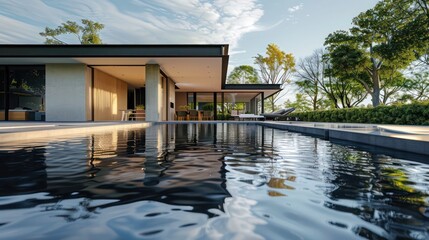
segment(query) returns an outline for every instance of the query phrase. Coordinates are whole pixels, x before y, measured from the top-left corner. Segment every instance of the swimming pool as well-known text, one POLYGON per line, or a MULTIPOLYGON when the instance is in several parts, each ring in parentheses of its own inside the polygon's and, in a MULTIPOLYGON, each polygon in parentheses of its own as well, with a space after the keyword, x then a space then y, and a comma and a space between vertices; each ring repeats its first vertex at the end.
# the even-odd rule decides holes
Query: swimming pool
POLYGON ((230 239, 237 237, 244 239, 351 239, 358 238, 381 239, 403 238, 428 239, 429 221, 429 164, 417 156, 409 155, 397 159, 394 152, 387 153, 334 143, 322 139, 251 124, 158 124, 148 128, 100 133, 67 139, 41 140, 30 144, 13 143, 0 149, 0 239, 62 239, 66 238, 87 239, 91 238, 112 239, 230 239))

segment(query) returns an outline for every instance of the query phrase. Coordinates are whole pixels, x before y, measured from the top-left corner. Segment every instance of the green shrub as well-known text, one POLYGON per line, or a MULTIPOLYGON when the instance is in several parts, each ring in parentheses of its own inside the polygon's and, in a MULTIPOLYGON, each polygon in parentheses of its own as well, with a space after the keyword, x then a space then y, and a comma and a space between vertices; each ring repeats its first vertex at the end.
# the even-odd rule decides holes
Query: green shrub
POLYGON ((429 102, 419 102, 405 105, 380 106, 373 108, 362 108, 340 109, 329 110, 308 112, 292 113, 285 118, 279 119, 282 120, 293 119, 297 118, 301 121, 324 122, 333 122, 356 123, 388 124, 415 125, 429 125, 429 102))

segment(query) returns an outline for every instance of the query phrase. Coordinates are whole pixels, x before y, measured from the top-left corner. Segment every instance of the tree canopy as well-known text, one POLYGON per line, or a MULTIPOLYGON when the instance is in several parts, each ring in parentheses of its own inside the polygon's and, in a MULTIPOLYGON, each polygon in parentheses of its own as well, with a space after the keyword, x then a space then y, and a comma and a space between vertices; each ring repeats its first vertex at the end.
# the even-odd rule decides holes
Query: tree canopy
POLYGON ((361 13, 352 20, 352 25, 350 29, 336 31, 328 35, 325 41, 325 49, 316 51, 312 55, 300 60, 297 65, 297 71, 294 82, 300 93, 305 95, 299 97, 298 102, 308 101, 314 110, 329 106, 337 108, 351 108, 362 104, 368 95, 372 98, 372 106, 385 105, 394 103, 426 100, 429 89, 429 77, 427 73, 429 69, 429 5, 427 0, 381 0, 373 8, 361 13), (325 102, 330 101, 330 104, 316 104, 325 102))
POLYGON ((291 83, 291 78, 292 74, 295 70, 295 60, 293 54, 284 52, 275 44, 269 44, 266 49, 266 56, 259 54, 255 57, 255 63, 259 68, 262 82, 268 84, 280 84, 283 91, 283 95, 279 93, 275 94, 270 97, 269 106, 273 112, 275 109, 275 104, 278 99, 285 94, 285 86, 291 83))
POLYGON ((60 36, 67 35, 72 35, 76 37, 80 44, 102 44, 102 41, 99 32, 104 28, 103 24, 86 19, 81 20, 82 26, 73 21, 68 21, 55 28, 46 27, 44 32, 38 33, 45 38, 45 44, 56 44, 60 45, 69 44, 64 40, 60 39, 60 36))
POLYGON ((251 66, 247 65, 240 65, 242 66, 235 67, 229 75, 227 83, 230 84, 256 84, 260 83, 260 82, 257 70, 251 66))
POLYGON ((347 31, 338 31, 331 34, 326 38, 325 44, 329 52, 329 55, 333 68, 332 74, 337 77, 350 79, 359 82, 371 96, 373 106, 377 106, 381 103, 386 103, 391 95, 405 87, 401 72, 415 59, 411 49, 397 47, 400 36, 400 32, 413 20, 410 18, 402 17, 398 17, 398 14, 392 6, 391 0, 387 0, 379 3, 373 8, 360 14, 353 19, 353 27, 347 31))

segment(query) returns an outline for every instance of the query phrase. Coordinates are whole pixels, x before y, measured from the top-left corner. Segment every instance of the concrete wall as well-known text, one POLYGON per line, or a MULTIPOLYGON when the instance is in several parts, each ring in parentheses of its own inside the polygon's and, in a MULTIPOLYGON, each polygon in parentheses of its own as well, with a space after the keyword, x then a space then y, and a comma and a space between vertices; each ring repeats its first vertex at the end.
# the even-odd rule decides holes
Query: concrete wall
MULTIPOLYGON (((162 102, 163 102, 162 97, 163 97, 162 92, 162 83, 161 78, 160 69, 159 65, 155 64, 147 64, 146 67, 146 84, 145 88, 146 94, 145 93, 146 109, 145 107, 146 113, 146 121, 160 121, 162 117, 162 109, 163 111, 162 102)), ((164 97, 165 99, 165 94, 164 97)))
POLYGON ((167 91, 168 87, 167 80, 165 77, 161 77, 161 85, 162 87, 161 92, 162 92, 161 96, 161 100, 162 100, 160 104, 161 104, 161 119, 162 121, 166 121, 167 119, 167 108, 166 110, 167 102, 167 91))
POLYGON ((88 111, 90 111, 90 90, 91 78, 88 78, 88 67, 84 64, 46 64, 46 121, 86 121, 90 120, 88 117, 88 111))
POLYGON ((127 110, 127 83, 101 71, 94 68, 94 115, 95 121, 110 121, 121 120, 122 110, 127 110))

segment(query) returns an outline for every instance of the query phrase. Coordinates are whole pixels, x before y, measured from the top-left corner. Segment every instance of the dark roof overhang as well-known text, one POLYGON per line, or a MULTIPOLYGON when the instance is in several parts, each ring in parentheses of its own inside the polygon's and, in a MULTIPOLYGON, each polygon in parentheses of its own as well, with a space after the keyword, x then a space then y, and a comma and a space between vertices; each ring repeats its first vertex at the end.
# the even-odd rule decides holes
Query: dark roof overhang
POLYGON ((88 45, 44 45, 38 44, 34 45, 14 44, 0 44, 0 58, 29 57, 221 57, 228 56, 228 44, 206 44, 202 45, 194 44, 178 44, 174 45, 170 44, 160 45, 140 45, 136 44, 132 45, 114 44, 88 45))

